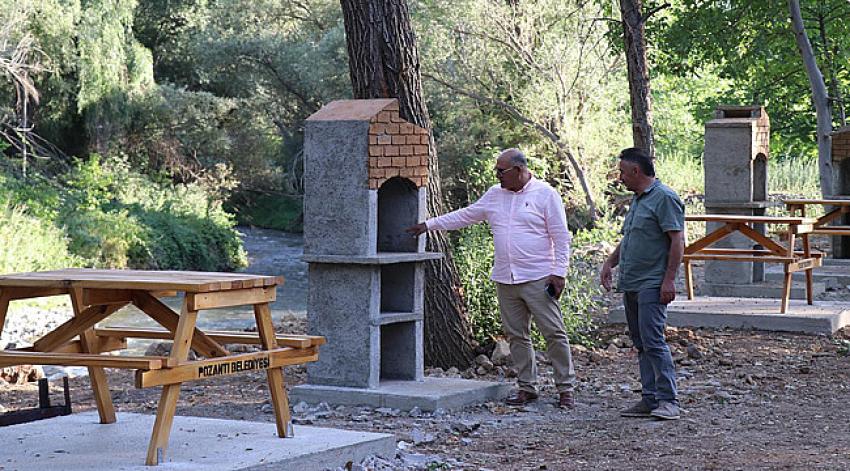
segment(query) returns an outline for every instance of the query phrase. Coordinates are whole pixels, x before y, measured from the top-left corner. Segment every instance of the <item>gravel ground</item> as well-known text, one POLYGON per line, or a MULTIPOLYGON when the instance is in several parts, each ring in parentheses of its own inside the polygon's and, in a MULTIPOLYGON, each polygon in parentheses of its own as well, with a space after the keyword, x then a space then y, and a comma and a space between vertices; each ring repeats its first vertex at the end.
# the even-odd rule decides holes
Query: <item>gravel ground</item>
MULTIPOLYGON (((488 403, 459 410, 433 412, 293 404, 293 418, 297 423, 395 434, 399 449, 394 457, 370 457, 349 467, 354 470, 439 469, 490 470, 727 469, 829 469, 850 469, 850 425, 847 418, 850 395, 850 328, 829 337, 755 331, 703 329, 668 329, 667 335, 675 356, 683 419, 674 422, 621 418, 617 411, 640 398, 636 357, 623 325, 601 325, 596 336, 599 343, 591 349, 573 345, 578 378, 576 410, 558 410, 551 368, 540 353, 541 399, 529 407, 517 408, 498 403, 488 403)), ((269 422, 274 420, 262 371, 184 385, 177 414, 269 422)), ((109 376, 113 399, 119 411, 154 414, 161 389, 134 389, 132 372, 110 369, 109 376)), ((14 384, 0 380, 0 412, 37 405, 36 383, 14 384)), ((434 376, 458 376, 496 381, 512 381, 510 368, 481 358, 476 366, 465 371, 430 369, 425 373, 434 376)), ((34 311, 12 329, 23 337, 35 335, 32 318, 56 324, 67 316, 61 307, 34 311)), ((95 407, 86 376, 71 378, 74 411, 90 410, 95 407)), ((285 369, 289 386, 306 381, 303 365, 285 369)), ((306 330, 303 319, 291 318, 284 322, 280 330, 296 334, 306 330)), ((850 301, 847 287, 826 292, 821 299, 850 301)), ((606 298, 610 306, 620 302, 616 295, 606 298)), ((58 400, 58 380, 51 385, 58 400)))
MULTIPOLYGON (((850 467, 850 429, 847 420, 847 405, 850 401, 849 334, 841 331, 833 338, 752 331, 668 329, 668 339, 673 346, 684 413, 682 420, 674 422, 619 418, 617 411, 639 397, 636 360, 622 325, 600 328, 598 348, 574 347, 579 380, 577 409, 571 411, 557 410, 550 368, 541 354, 542 394, 537 404, 519 409, 492 402, 459 410, 428 412, 293 404, 293 417, 298 423, 396 434, 400 449, 395 457, 370 457, 360 469, 609 469, 638 467, 645 469, 845 469, 850 467)), ((256 373, 185 385, 177 414, 259 421, 274 421, 263 374, 256 373)), ((109 373, 113 398, 119 411, 154 413, 160 389, 135 390, 130 372, 116 370, 109 373)), ((35 383, 17 384, 0 384, 0 405, 9 409, 34 406, 38 401, 35 383)), ((76 412, 94 408, 86 377, 72 379, 72 400, 76 412)), ((500 370, 496 367, 481 376, 470 370, 458 373, 429 370, 432 375, 458 374, 499 381, 500 370)), ((304 367, 291 367, 286 371, 290 385, 305 381, 304 367)), ((294 321, 287 329, 299 329, 294 321)))

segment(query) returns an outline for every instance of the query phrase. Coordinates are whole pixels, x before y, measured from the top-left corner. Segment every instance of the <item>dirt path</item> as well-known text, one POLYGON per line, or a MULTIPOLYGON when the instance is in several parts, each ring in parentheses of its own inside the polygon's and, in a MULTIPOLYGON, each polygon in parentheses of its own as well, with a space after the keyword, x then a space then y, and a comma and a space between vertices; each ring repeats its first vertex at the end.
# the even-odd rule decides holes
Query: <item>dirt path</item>
MULTIPOLYGON (((492 403, 437 415, 405 411, 342 407, 336 408, 295 406, 295 417, 300 423, 392 433, 409 445, 408 452, 428 455, 431 469, 672 469, 850 469, 850 426, 847 413, 850 400, 850 359, 847 355, 850 336, 843 332, 833 338, 754 332, 680 329, 667 332, 675 351, 682 405, 685 410, 682 420, 675 422, 619 418, 618 409, 639 398, 636 361, 631 349, 618 347, 624 344, 623 327, 612 326, 600 329, 601 347, 590 351, 578 347, 575 356, 580 380, 577 410, 564 412, 553 407, 555 397, 549 365, 543 365, 543 395, 535 406, 519 409, 492 403)), ((206 383, 201 382, 183 388, 178 414, 262 421, 273 420, 262 373, 206 383)), ((130 373, 116 371, 109 376, 114 398, 119 411, 153 413, 160 390, 134 390, 130 373)), ((0 386, 0 403, 12 409, 36 404, 37 396, 33 384, 22 386, 0 386)), ((94 408, 85 377, 72 380, 75 411, 94 408)), ((292 368, 287 375, 294 384, 304 380, 303 368, 292 368)))

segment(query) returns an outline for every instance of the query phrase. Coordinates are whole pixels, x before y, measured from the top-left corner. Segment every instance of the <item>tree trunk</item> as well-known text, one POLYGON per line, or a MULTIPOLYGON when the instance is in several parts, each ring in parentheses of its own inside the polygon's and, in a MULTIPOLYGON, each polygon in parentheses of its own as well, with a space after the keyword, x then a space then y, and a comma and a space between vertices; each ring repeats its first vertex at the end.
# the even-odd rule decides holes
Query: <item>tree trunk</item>
POLYGON ((822 43, 824 59, 826 63, 826 69, 829 80, 829 92, 831 96, 830 104, 835 103, 837 106, 837 111, 834 106, 830 111, 836 111, 839 126, 846 126, 846 115, 840 86, 838 82, 834 58, 830 46, 830 42, 827 36, 826 29, 826 14, 822 9, 823 5, 821 4, 817 14, 817 19, 819 35, 822 43))
POLYGON ((827 198, 833 195, 833 173, 831 151, 832 113, 826 87, 823 76, 816 62, 812 46, 805 30, 798 0, 789 0, 789 7, 792 24, 792 29, 795 35, 796 43, 801 54, 812 91, 812 100, 816 110, 817 124, 818 164, 822 197, 827 198))
MULTIPOLYGON (((411 26, 406 0, 340 0, 343 12, 347 41, 350 73, 355 99, 397 98, 400 105, 400 113, 403 118, 430 131, 431 124, 427 108, 422 96, 420 65, 415 36, 411 26)), ((440 231, 428 234, 428 250, 442 252, 445 258, 426 262, 425 322, 425 360, 430 365, 446 368, 453 366, 460 368, 467 368, 473 359, 471 330, 467 319, 456 268, 453 262, 446 237, 440 231)), ((439 168, 433 133, 430 133, 427 209, 430 215, 444 214, 445 208, 441 190, 439 168)))
POLYGON ((650 81, 649 77, 644 24, 647 17, 641 16, 642 0, 620 0, 621 15, 624 34, 624 41, 627 63, 633 133, 634 146, 645 150, 651 157, 655 157, 655 145, 652 125, 650 81))

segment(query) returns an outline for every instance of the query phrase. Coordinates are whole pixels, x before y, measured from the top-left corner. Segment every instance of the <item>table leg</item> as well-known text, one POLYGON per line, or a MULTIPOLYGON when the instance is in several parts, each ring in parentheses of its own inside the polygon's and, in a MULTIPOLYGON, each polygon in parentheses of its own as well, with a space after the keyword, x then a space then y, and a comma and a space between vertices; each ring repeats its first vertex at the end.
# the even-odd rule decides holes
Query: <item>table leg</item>
MULTIPOLYGON (((101 424, 105 424, 116 423, 116 417, 114 405, 112 401, 108 383, 104 368, 100 367, 88 367, 88 371, 94 397, 97 407, 101 424)), ((93 329, 89 328, 80 333, 80 344, 83 353, 100 353, 96 350, 97 340, 93 329)), ((85 307, 82 302, 82 289, 74 288, 69 293, 71 298, 74 315, 80 317, 85 307)))
MULTIPOLYGON (((158 406, 155 422, 147 454, 146 465, 153 466, 157 465, 165 459, 165 455, 179 395, 181 383, 164 386, 158 406)), ((184 299, 183 305, 174 337, 170 357, 178 362, 185 361, 188 357, 197 318, 197 311, 191 311, 188 307, 188 300, 184 299)))
POLYGON ((689 260, 684 260, 684 277, 685 285, 687 296, 689 300, 693 300, 694 296, 693 282, 692 273, 692 268, 689 260))
MULTIPOLYGON (((813 273, 812 268, 805 269, 806 281, 806 288, 807 304, 812 306, 813 302, 813 273)), ((807 259, 811 257, 811 254, 808 234, 801 234, 804 256, 807 259)))
POLYGON ((788 271, 788 265, 786 262, 785 267, 783 290, 781 302, 781 306, 780 313, 786 313, 788 306, 790 298, 792 282, 792 275, 794 274, 788 271))
POLYGON ((10 296, 4 291, 0 290, 0 335, 2 335, 3 329, 8 308, 10 301, 10 296))
MULTIPOLYGON (((271 402, 275 412, 278 436, 282 438, 292 437, 294 433, 292 426, 288 399, 284 385, 283 368, 272 368, 267 370, 267 375, 271 396, 271 402)), ((254 305, 255 316, 259 334, 264 349, 272 349, 277 347, 277 343, 274 328, 272 323, 270 307, 268 303, 254 305)))
MULTIPOLYGON (((793 273, 789 271, 789 263, 784 263, 784 281, 780 313, 786 313, 790 299, 793 273)), ((787 256, 793 259, 795 255, 794 253, 795 249, 795 234, 793 228, 789 227, 787 239, 787 256)))

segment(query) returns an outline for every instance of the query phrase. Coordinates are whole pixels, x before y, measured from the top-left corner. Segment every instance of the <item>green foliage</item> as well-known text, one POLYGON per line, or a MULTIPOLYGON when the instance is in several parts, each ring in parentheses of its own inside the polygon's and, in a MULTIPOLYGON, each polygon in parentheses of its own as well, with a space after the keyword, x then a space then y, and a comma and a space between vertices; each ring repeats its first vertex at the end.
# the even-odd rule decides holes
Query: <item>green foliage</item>
POLYGON ((20 208, 26 208, 27 214, 47 222, 53 222, 57 219, 61 198, 60 191, 57 186, 39 174, 31 175, 26 179, 20 179, 12 177, 6 174, 0 173, 0 202, 7 203, 20 208))
POLYGON ((142 237, 144 241, 128 253, 138 260, 144 260, 155 267, 179 270, 221 271, 229 271, 247 266, 247 258, 236 230, 232 227, 223 227, 209 219, 190 214, 181 214, 177 217, 169 213, 139 210, 139 222, 146 228, 142 237))
MULTIPOLYGON (((338 3, 330 0, 310 0, 303 2, 246 2, 231 0, 213 2, 187 0, 168 2, 154 0, 141 2, 137 11, 136 24, 141 40, 154 53, 158 78, 186 88, 181 94, 204 93, 211 100, 220 100, 228 112, 173 112, 178 122, 185 116, 197 116, 196 123, 184 119, 179 127, 166 122, 165 129, 208 130, 214 135, 207 139, 193 139, 195 146, 186 145, 186 135, 164 140, 166 145, 181 144, 172 154, 196 157, 203 166, 224 162, 231 167, 240 185, 236 193, 244 192, 243 199, 258 192, 296 193, 300 191, 300 167, 303 120, 329 101, 350 96, 345 40, 338 3), (216 149, 207 144, 214 142, 225 144, 216 149), (208 126, 204 121, 205 117, 216 125, 208 126), (174 26, 164 30, 163 25, 174 26)), ((170 112, 175 100, 165 99, 165 109, 170 112)))
POLYGON ((79 112, 86 117, 89 134, 96 150, 103 152, 118 144, 124 136, 125 128, 129 123, 128 108, 134 98, 152 89, 154 85, 151 53, 139 44, 132 32, 133 19, 136 0, 115 1, 111 0, 85 0, 78 29, 79 70, 79 89, 77 104, 79 112))
POLYGON ((656 161, 656 174, 659 179, 674 190, 683 197, 692 194, 702 194, 704 189, 704 174, 701 159, 693 154, 688 154, 684 152, 672 152, 658 157, 656 161))
MULTIPOLYGON (((676 2, 646 23, 651 43, 657 46, 649 50, 657 75, 671 74, 687 80, 701 80, 702 73, 707 69, 721 79, 720 86, 711 96, 694 97, 699 105, 712 107, 716 104, 761 104, 767 107, 772 126, 771 144, 774 149, 793 149, 795 153, 814 154, 816 145, 814 138, 815 122, 808 79, 790 27, 788 3, 766 0, 720 2, 676 2)), ((844 0, 825 0, 817 2, 801 2, 806 28, 831 97, 847 96, 850 91, 850 61, 846 61, 850 45, 850 4, 844 0)), ((842 123, 842 103, 835 101, 834 114, 836 123, 842 123)))
POLYGON ((77 161, 71 172, 61 178, 62 187, 37 175, 23 179, 0 173, 0 208, 7 208, 1 213, 0 241, 5 249, 0 262, 5 271, 25 271, 66 266, 89 266, 115 268, 140 268, 229 271, 246 266, 247 259, 231 215, 223 210, 222 203, 233 183, 227 183, 227 170, 192 184, 174 184, 167 180, 156 181, 131 169, 127 159, 115 158, 106 159, 94 154, 90 159, 77 161))
MULTIPOLYGON (((474 336, 480 342, 485 343, 502 334, 500 317, 495 285, 489 278, 493 260, 493 239, 488 227, 482 223, 461 230, 453 242, 453 257, 458 268, 463 285, 463 291, 474 336)), ((599 287, 594 258, 581 250, 577 244, 574 251, 579 254, 572 257, 571 266, 567 277, 565 290, 561 298, 561 306, 567 331, 570 338, 575 343, 588 344, 592 343, 593 316, 601 307, 599 287)), ((545 341, 536 329, 532 332, 536 348, 543 348, 545 341)), ((584 234, 580 231, 576 241, 594 240, 600 234, 584 234)))
POLYGON ((624 64, 610 51, 605 38, 610 26, 597 18, 608 16, 597 2, 574 3, 551 0, 528 2, 486 2, 467 0, 458 2, 421 2, 415 13, 418 30, 422 31, 423 67, 428 78, 426 94, 437 102, 429 107, 438 126, 437 142, 442 165, 446 162, 449 190, 464 199, 464 180, 472 178, 466 165, 468 156, 493 158, 492 150, 518 146, 534 161, 536 174, 564 194, 570 219, 587 221, 584 190, 563 149, 569 150, 583 169, 591 194, 600 203, 609 181, 610 157, 628 143, 628 87, 623 86, 624 64))
POLYGON ((271 194, 244 194, 235 195, 229 202, 227 208, 234 213, 239 224, 280 230, 290 232, 301 232, 303 228, 303 197, 271 194))
POLYGON ((5 202, 0 208, 0 273, 13 273, 40 270, 46 270, 80 266, 82 262, 80 258, 70 254, 68 250, 68 240, 62 230, 51 224, 30 215, 23 208, 10 206, 5 202))
POLYGON ((64 225, 70 237, 70 250, 95 266, 220 271, 228 271, 245 266, 247 262, 232 216, 222 210, 221 199, 227 195, 215 195, 212 188, 204 186, 203 181, 189 185, 177 185, 164 181, 158 182, 131 170, 127 159, 112 159, 104 161, 96 155, 84 161, 79 161, 72 172, 65 179, 68 189, 60 211, 60 223, 64 225))
POLYGON ((846 339, 836 339, 832 341, 837 347, 837 355, 841 357, 845 357, 850 356, 850 340, 846 339))
POLYGON ((63 215, 62 220, 65 225, 65 230, 70 238, 69 251, 95 266, 109 268, 146 267, 137 260, 131 260, 130 251, 141 243, 142 228, 136 219, 126 211, 116 211, 104 212, 98 207, 90 209, 82 209, 78 211, 68 212, 63 215))
POLYGON ((797 157, 783 156, 769 159, 768 166, 769 192, 779 194, 802 198, 820 198, 820 192, 817 160, 814 155, 801 155, 797 157))
POLYGON ((660 74, 652 77, 653 113, 653 125, 656 142, 656 156, 660 160, 672 157, 678 160, 701 156, 704 144, 704 123, 712 118, 717 95, 733 87, 731 80, 722 79, 706 67, 693 76, 685 78, 674 75, 660 74))

